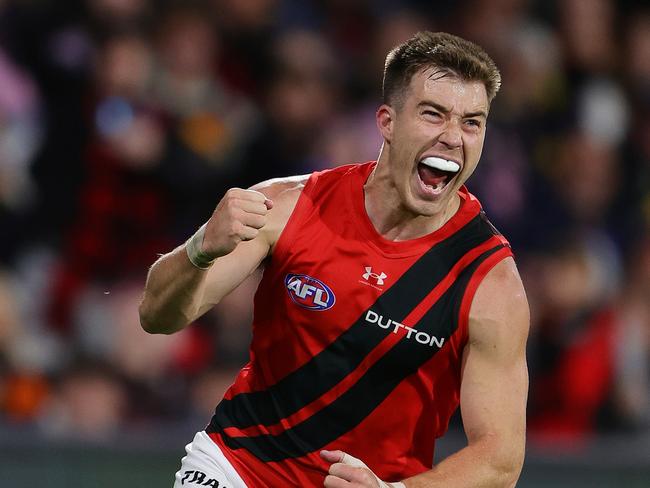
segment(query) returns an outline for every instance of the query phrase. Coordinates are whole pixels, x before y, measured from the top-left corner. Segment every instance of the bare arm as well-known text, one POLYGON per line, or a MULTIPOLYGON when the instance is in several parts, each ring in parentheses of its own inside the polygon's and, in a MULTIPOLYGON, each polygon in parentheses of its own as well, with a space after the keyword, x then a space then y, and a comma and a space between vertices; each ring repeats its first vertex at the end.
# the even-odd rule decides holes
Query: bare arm
POLYGON ((525 448, 525 414, 528 385, 528 378, 525 354, 525 345, 529 327, 529 309, 523 288, 513 260, 507 259, 497 265, 490 271, 477 291, 470 310, 469 342, 464 351, 461 390, 461 412, 469 445, 441 462, 431 471, 404 481, 407 488, 438 487, 510 487, 515 486, 523 464, 525 448))
POLYGON ((158 259, 149 271, 140 308, 140 319, 143 328, 150 333, 172 333, 182 329, 217 303, 248 277, 272 251, 295 205, 307 177, 294 177, 267 181, 246 190, 236 188, 229 190, 219 203, 206 225, 201 251, 216 260, 207 270, 200 269, 192 264, 188 258, 185 243, 158 259))
POLYGON ((528 384, 528 378, 525 355, 525 346, 529 325, 529 310, 523 287, 513 260, 509 258, 494 266, 479 287, 472 303, 469 320, 469 341, 464 351, 461 390, 461 411, 468 442, 467 446, 441 462, 431 470, 398 483, 388 484, 378 479, 367 469, 343 458, 343 452, 337 451, 322 456, 333 463, 324 486, 334 488, 349 486, 370 487, 403 486, 411 488, 513 487, 516 483, 523 464, 525 445, 525 414, 528 384))

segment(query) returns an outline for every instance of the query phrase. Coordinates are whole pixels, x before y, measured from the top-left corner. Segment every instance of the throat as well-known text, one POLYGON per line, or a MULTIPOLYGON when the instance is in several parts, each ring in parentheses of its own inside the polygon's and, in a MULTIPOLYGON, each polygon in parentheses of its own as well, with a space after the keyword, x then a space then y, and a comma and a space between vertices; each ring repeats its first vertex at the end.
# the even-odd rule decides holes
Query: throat
POLYGON ((385 239, 396 242, 413 240, 435 232, 446 224, 455 214, 460 206, 460 197, 453 198, 445 210, 436 216, 419 214, 403 206, 397 201, 390 203, 381 193, 376 199, 372 188, 364 188, 365 211, 375 231, 385 239))
MULTIPOLYGON (((460 207, 460 197, 454 195, 442 211, 438 213, 425 215, 406 205, 395 184, 393 177, 386 169, 386 165, 377 168, 371 173, 363 186, 363 200, 365 212, 375 231, 385 239, 392 241, 405 241, 419 238, 432 233, 441 228, 447 221, 451 219, 460 207)), ((450 182, 449 175, 444 175, 445 185, 450 182)))

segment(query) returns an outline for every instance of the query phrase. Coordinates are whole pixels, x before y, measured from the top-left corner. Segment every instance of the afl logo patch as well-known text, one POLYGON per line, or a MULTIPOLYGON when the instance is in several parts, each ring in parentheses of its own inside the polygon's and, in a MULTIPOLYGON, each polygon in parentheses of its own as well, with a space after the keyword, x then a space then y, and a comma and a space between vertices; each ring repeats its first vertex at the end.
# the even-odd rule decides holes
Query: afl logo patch
POLYGON ((285 285, 289 295, 295 304, 307 309, 318 311, 326 310, 332 307, 335 302, 335 296, 331 289, 323 282, 307 275, 288 273, 285 278, 285 285))

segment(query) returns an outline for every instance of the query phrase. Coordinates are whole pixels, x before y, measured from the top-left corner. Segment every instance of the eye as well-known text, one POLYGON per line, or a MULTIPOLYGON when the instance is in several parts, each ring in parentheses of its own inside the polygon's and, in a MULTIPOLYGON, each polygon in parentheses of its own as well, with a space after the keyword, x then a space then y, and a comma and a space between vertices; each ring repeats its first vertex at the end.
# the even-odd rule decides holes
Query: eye
POLYGON ((479 120, 473 119, 469 119, 465 121, 465 124, 473 128, 479 128, 481 127, 481 123, 479 120))
POLYGON ((438 118, 441 116, 439 112, 431 110, 425 110, 421 113, 424 115, 428 117, 434 118, 438 118))

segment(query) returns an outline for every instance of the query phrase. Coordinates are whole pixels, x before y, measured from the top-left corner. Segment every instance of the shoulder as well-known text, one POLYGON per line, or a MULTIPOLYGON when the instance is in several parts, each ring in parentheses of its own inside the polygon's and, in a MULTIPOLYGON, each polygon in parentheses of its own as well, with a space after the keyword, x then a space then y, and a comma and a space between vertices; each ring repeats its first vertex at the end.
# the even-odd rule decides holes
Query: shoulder
POLYGON ((287 223, 308 180, 311 175, 307 174, 280 178, 276 178, 259 183, 249 188, 263 194, 274 203, 267 215, 267 224, 263 227, 262 231, 270 245, 274 246, 287 223))
POLYGON ((268 198, 279 203, 289 201, 296 201, 310 176, 309 173, 304 175, 299 175, 279 178, 275 178, 258 183, 249 189, 263 193, 268 198))
POLYGON ((356 163, 327 169, 308 174, 270 179, 255 185, 249 188, 263 194, 274 203, 267 215, 267 223, 262 230, 268 243, 273 247, 284 229, 303 191, 312 192, 317 188, 321 191, 325 188, 336 187, 340 182, 340 178, 359 170, 363 165, 356 163))
POLYGON ((530 318, 528 303, 522 281, 513 258, 508 257, 495 265, 487 274, 476 291, 471 305, 469 317, 469 341, 471 345, 488 346, 495 349, 498 345, 509 348, 519 349, 525 342, 528 334, 530 318))
POLYGON ((274 202, 274 210, 276 207, 285 211, 288 209, 290 213, 310 180, 309 187, 312 188, 338 184, 341 178, 359 170, 364 165, 356 163, 326 169, 307 174, 271 179, 254 185, 249 189, 259 191, 274 202))
POLYGON ((249 189, 260 192, 273 202, 273 206, 269 214, 269 219, 281 219, 283 215, 288 219, 300 196, 310 176, 311 175, 307 174, 280 178, 276 178, 259 183, 249 189))

